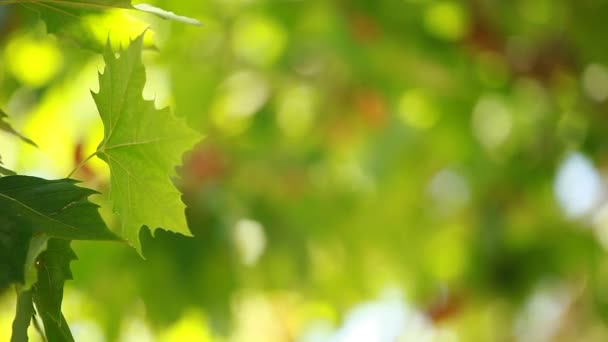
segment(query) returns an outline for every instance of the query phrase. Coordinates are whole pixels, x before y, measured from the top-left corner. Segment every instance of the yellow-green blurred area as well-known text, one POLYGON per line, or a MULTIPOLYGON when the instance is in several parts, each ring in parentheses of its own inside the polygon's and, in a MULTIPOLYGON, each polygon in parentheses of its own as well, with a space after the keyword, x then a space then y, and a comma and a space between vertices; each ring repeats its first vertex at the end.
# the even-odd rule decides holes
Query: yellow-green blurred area
MULTIPOLYGON (((171 109, 206 137, 184 160, 179 187, 183 192, 193 239, 161 231, 154 237, 142 232, 144 259, 123 243, 73 242, 79 260, 72 263, 74 281, 68 281, 62 308, 77 341, 300 341, 305 342, 382 341, 608 341, 608 50, 605 46, 608 1, 524 0, 333 0, 158 0, 152 4, 202 21, 203 27, 194 27, 130 11, 113 11, 83 20, 91 38, 103 46, 108 38, 116 49, 149 27, 144 56, 148 82, 143 96, 171 109)), ((5 165, 23 174, 61 179, 95 149, 104 131, 89 91, 97 89, 97 72, 104 69, 101 56, 67 39, 48 34, 31 5, 0 6, 0 107, 11 115, 11 123, 40 146, 36 149, 7 135, 0 135, 0 152, 5 165)), ((105 165, 94 158, 73 176, 107 194, 109 173, 105 165)), ((0 302, 0 340, 8 340, 15 303, 14 293, 4 293, 0 302)), ((112 223, 108 205, 102 206, 107 223, 112 223)))

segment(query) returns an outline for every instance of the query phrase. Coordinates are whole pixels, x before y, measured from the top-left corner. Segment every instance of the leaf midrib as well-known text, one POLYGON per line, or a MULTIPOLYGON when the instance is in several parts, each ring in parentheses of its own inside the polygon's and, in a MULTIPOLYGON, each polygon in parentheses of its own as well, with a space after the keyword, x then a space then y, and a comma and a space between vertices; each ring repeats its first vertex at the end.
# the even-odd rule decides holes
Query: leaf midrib
MULTIPOLYGON (((119 110, 117 112, 117 116, 116 120, 112 125, 108 134, 107 138, 104 137, 104 142, 102 147, 98 150, 102 151, 106 151, 106 145, 113 135, 115 131, 119 121, 124 117, 123 113, 123 109, 126 102, 125 99, 126 95, 129 91, 129 87, 132 81, 134 72, 137 67, 136 63, 130 64, 127 72, 128 74, 126 78, 127 80, 127 84, 125 87, 125 91, 123 92, 119 106, 119 110)), ((114 87, 110 87, 110 91, 113 97, 114 95, 114 87)), ((112 116, 113 108, 109 112, 110 120, 112 120, 112 116)), ((109 73, 108 66, 106 66, 106 70, 104 70, 104 74, 109 73)), ((118 59, 114 58, 113 62, 116 62, 118 59)), ((101 108, 99 108, 100 116, 101 114, 101 108)), ((143 92, 143 88, 139 91, 143 92)), ((123 52, 127 54, 127 51, 123 52)), ((111 108, 112 103, 110 103, 111 108)), ((101 92, 101 89, 98 91, 101 92)))
MULTIPOLYGON (((46 214, 42 213, 20 201, 14 198, 8 196, 4 194, 0 193, 0 197, 8 200, 15 203, 39 216, 40 216, 53 222, 72 229, 76 230, 79 228, 74 226, 70 225, 58 220, 51 217, 46 214)), ((70 202, 70 204, 75 202, 73 201, 74 202, 70 202)))

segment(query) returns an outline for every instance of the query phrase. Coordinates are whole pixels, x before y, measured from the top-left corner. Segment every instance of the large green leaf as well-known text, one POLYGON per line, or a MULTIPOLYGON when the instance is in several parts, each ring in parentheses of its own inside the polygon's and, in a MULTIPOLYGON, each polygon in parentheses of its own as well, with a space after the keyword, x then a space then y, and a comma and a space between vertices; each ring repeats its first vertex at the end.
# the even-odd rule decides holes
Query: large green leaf
POLYGON ((172 115, 168 109, 156 110, 153 101, 143 100, 142 93, 146 79, 144 66, 141 60, 143 34, 133 41, 130 46, 117 57, 108 44, 104 56, 106 65, 104 73, 99 75, 99 92, 93 95, 104 125, 104 138, 98 148, 97 155, 109 165, 111 173, 111 183, 110 196, 113 202, 114 211, 121 217, 121 235, 141 252, 139 230, 144 225, 154 230, 161 228, 190 236, 185 217, 185 207, 181 200, 181 195, 172 182, 172 177, 176 176, 175 168, 181 161, 182 154, 200 140, 200 135, 186 125, 183 121, 172 115))
POLYGON ((50 342, 68 342, 73 340, 69 327, 61 311, 61 305, 63 297, 63 288, 66 280, 72 279, 72 274, 68 264, 77 258, 70 246, 70 241, 58 239, 50 239, 46 250, 39 255, 36 265, 38 272, 38 282, 33 285, 33 300, 36 305, 37 311, 44 324, 46 338, 50 342))
POLYGON ((98 206, 88 201, 88 197, 96 192, 92 190, 76 186, 77 181, 71 179, 49 180, 27 176, 9 176, 0 178, 0 218, 2 218, 0 232, 10 227, 10 234, 43 233, 50 237, 54 237, 72 240, 112 240, 117 238, 108 229, 98 213, 98 206), (18 233, 12 232, 17 229, 18 233))

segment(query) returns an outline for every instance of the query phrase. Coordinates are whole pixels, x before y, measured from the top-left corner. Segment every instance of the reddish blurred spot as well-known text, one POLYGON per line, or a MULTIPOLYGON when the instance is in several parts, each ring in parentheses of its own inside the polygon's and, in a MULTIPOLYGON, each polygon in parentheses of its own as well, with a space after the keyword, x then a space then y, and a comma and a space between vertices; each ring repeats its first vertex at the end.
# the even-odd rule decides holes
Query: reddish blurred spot
POLYGON ((185 188, 184 190, 187 191, 200 188, 211 182, 219 180, 225 175, 228 170, 228 163, 223 153, 217 148, 211 145, 206 140, 205 145, 199 145, 188 155, 182 171, 185 188))
POLYGON ((353 102, 355 98, 353 94, 353 90, 349 87, 336 87, 330 91, 334 100, 334 107, 327 109, 329 115, 325 117, 325 120, 323 124, 328 146, 338 146, 350 143, 353 139, 355 134, 355 129, 354 124, 357 118, 354 114, 353 102))
POLYGON ((427 316, 435 323, 441 322, 446 320, 454 316, 460 312, 462 308, 463 304, 463 299, 461 296, 453 294, 442 295, 439 299, 432 303, 427 307, 426 312, 427 316))
POLYGON ((572 72, 576 69, 577 62, 571 45, 561 38, 545 39, 544 43, 538 44, 534 50, 527 53, 528 61, 514 71, 528 75, 547 83, 554 83, 556 74, 563 71, 572 72))
POLYGON ((348 19, 349 23, 349 27, 352 35, 357 41, 364 42, 370 42, 375 40, 379 37, 379 32, 378 27, 371 17, 363 13, 352 13, 348 19))
MULTIPOLYGON (((74 167, 75 167, 81 164, 87 156, 83 156, 83 142, 78 142, 75 147, 74 152, 74 167)), ((83 178, 86 180, 90 180, 94 178, 95 174, 89 166, 86 163, 80 167, 77 172, 79 178, 83 178)))
POLYGON ((384 99, 379 93, 372 89, 365 89, 357 93, 355 102, 357 109, 366 124, 374 128, 382 127, 386 122, 386 104, 384 99))
POLYGON ((468 46, 475 51, 490 51, 498 53, 502 53, 504 50, 504 37, 500 34, 498 34, 487 18, 480 5, 479 4, 471 6, 472 13, 471 28, 468 35, 464 40, 464 44, 468 46))
POLYGON ((9 6, 3 6, 3 10, 5 13, 0 14, 0 41, 4 42, 11 34, 21 26, 23 21, 22 16, 19 12, 9 6))
POLYGON ((330 122, 328 128, 327 132, 328 136, 328 142, 329 146, 342 146, 351 144, 351 143, 355 137, 355 129, 352 124, 352 120, 346 117, 337 117, 330 122))
POLYGON ((534 40, 520 46, 513 46, 513 37, 507 37, 493 26, 488 14, 488 10, 480 2, 474 0, 471 7, 472 13, 472 28, 464 43, 470 49, 472 54, 487 51, 493 52, 503 56, 508 60, 511 73, 525 75, 546 83, 554 82, 555 75, 564 70, 576 70, 577 62, 573 46, 565 40, 559 37, 547 37, 540 41, 534 40))

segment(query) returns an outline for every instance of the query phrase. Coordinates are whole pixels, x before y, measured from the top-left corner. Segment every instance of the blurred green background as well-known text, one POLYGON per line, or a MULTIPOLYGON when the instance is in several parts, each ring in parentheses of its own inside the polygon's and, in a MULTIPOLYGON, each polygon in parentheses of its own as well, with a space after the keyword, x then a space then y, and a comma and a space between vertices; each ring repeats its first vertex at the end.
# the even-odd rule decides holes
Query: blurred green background
MULTIPOLYGON (((113 46, 125 45, 149 26, 145 98, 154 98, 159 107, 168 105, 206 138, 183 159, 181 186, 194 239, 159 231, 154 238, 142 232, 145 261, 132 248, 116 243, 73 242, 79 260, 71 264, 75 280, 67 283, 63 309, 77 341, 608 341, 608 192, 608 48, 608 0, 468 0, 251 0, 157 1, 153 4, 203 21, 203 27, 186 26, 130 11, 113 11, 86 19, 84 24, 101 45, 109 35, 113 46)), ((101 141, 102 127, 89 91, 97 88, 97 71, 104 69, 100 56, 68 40, 47 35, 33 5, 0 6, 0 104, 12 117, 12 123, 41 146, 38 150, 0 134, 3 162, 20 173, 51 178, 65 177, 101 141)), ((108 171, 101 161, 93 161, 74 175, 86 185, 107 191, 108 171)), ((0 302, 0 340, 8 340, 15 301, 14 293, 4 293, 0 302)))

